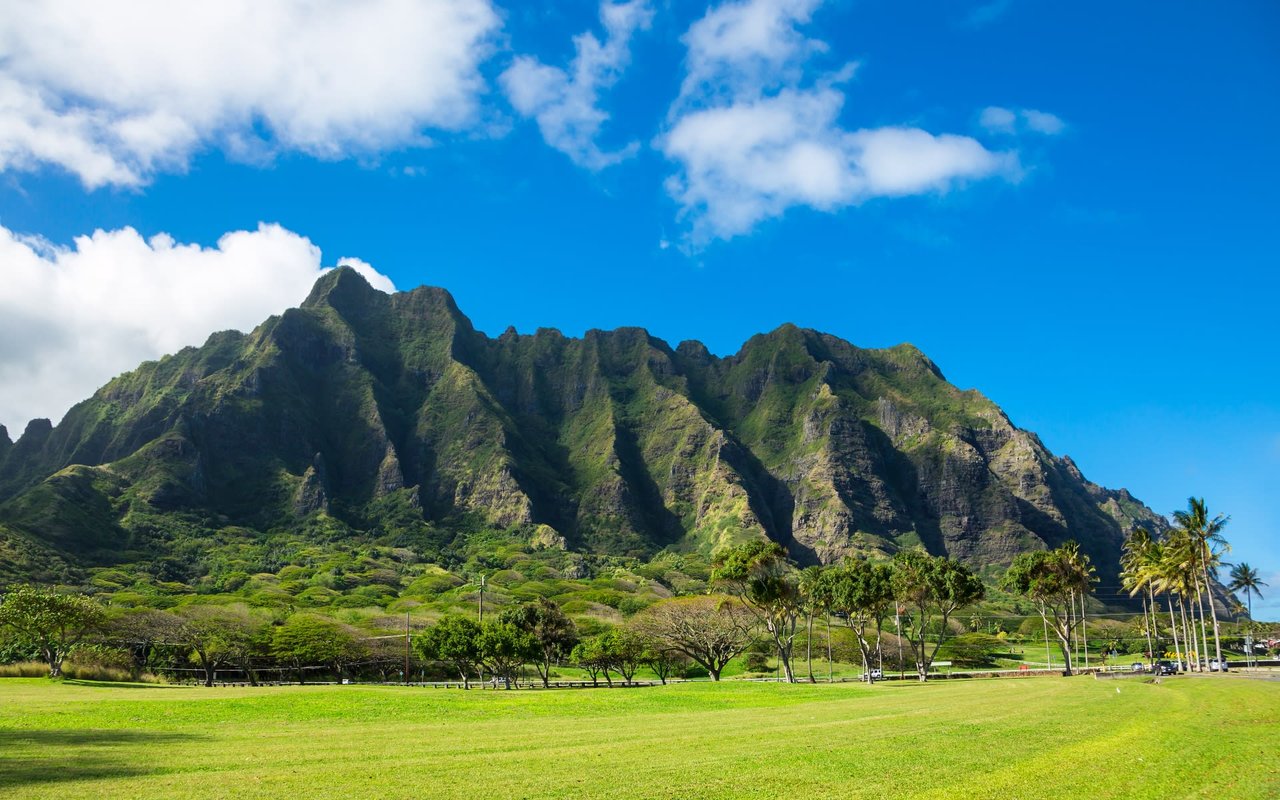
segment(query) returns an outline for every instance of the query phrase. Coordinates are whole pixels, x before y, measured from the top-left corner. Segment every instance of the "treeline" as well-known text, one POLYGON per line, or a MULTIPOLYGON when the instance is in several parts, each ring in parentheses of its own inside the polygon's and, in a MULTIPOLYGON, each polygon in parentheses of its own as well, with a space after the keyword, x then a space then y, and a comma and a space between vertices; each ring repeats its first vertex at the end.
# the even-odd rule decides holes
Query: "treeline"
POLYGON ((8 655, 25 647, 29 654, 38 653, 55 677, 71 649, 88 644, 127 653, 134 672, 173 670, 186 661, 211 685, 218 670, 234 669, 254 684, 264 672, 289 674, 301 681, 318 668, 334 676, 406 674, 415 664, 444 665, 463 682, 486 675, 510 682, 521 667, 531 666, 545 685, 557 665, 579 666, 594 680, 630 682, 643 665, 663 680, 694 665, 718 681, 726 665, 760 641, 770 644, 788 681, 796 681, 793 652, 802 618, 810 625, 817 614, 836 615, 856 634, 865 667, 870 662, 869 627, 882 628, 886 615, 896 611, 903 637, 910 644, 921 680, 951 628, 947 622, 958 609, 984 597, 982 581, 958 562, 911 549, 881 564, 856 558, 838 566, 799 571, 777 543, 753 542, 724 552, 715 562, 711 593, 665 599, 639 610, 624 625, 583 632, 556 602, 545 598, 507 607, 483 620, 450 613, 422 630, 376 635, 310 611, 286 615, 239 605, 189 605, 171 609, 109 610, 89 598, 23 586, 10 590, 0 602, 0 622, 19 633, 8 655))
MULTIPOLYGON (((39 657, 55 677, 72 651, 92 654, 132 674, 190 671, 211 685, 219 671, 233 671, 251 684, 266 678, 302 680, 322 676, 409 680, 411 676, 510 683, 528 668, 547 686, 559 667, 576 666, 593 682, 630 682, 643 667, 662 680, 695 672, 719 681, 728 662, 747 653, 759 664, 765 650, 776 659, 785 681, 796 682, 797 642, 803 642, 811 680, 814 621, 826 625, 829 663, 832 621, 847 630, 867 679, 873 679, 885 661, 886 625, 905 653, 895 660, 926 681, 936 656, 963 627, 956 616, 988 595, 982 580, 962 563, 912 548, 887 559, 849 558, 836 565, 798 569, 777 543, 754 541, 719 553, 701 593, 665 598, 641 607, 617 625, 571 614, 565 606, 545 597, 505 605, 474 617, 450 611, 425 626, 385 615, 363 628, 314 611, 250 607, 243 604, 183 605, 168 609, 107 608, 87 597, 20 585, 0 599, 0 625, 11 632, 0 644, 0 663, 39 657)), ((1158 598, 1167 599, 1176 652, 1180 620, 1182 640, 1207 649, 1205 599, 1225 545, 1220 533, 1225 518, 1209 519, 1201 501, 1192 501, 1177 528, 1159 537, 1140 530, 1131 535, 1125 554, 1125 585, 1145 599, 1140 635, 1147 637, 1147 656, 1160 652, 1161 629, 1152 611, 1158 598)), ((1014 560, 999 583, 1005 602, 1029 602, 1058 643, 1068 675, 1089 647, 1083 624, 1096 579, 1088 558, 1074 542, 1055 549, 1022 554, 1014 560)), ((953 643, 949 653, 969 654, 979 643, 980 612, 976 608, 971 618, 972 641, 953 643)), ((1220 627, 1210 598, 1215 645, 1220 655, 1220 627)), ((1253 594, 1262 583, 1242 564, 1251 581, 1253 594)))

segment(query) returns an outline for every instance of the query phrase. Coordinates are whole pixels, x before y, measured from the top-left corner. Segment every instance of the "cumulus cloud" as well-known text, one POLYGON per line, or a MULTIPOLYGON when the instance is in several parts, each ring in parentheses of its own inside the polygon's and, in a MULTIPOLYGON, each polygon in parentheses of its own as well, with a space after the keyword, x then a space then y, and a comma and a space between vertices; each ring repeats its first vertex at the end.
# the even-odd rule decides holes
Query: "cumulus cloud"
POLYGON ((847 130, 838 122, 846 99, 841 87, 852 78, 858 65, 852 63, 806 82, 804 68, 813 55, 828 50, 826 43, 806 36, 800 30, 820 4, 815 0, 743 0, 714 7, 685 33, 687 75, 669 113, 668 127, 655 144, 678 168, 665 185, 691 223, 694 240, 725 239, 748 232, 758 223, 800 205, 827 212, 872 198, 946 191, 961 181, 1017 174, 1016 154, 992 152, 973 138, 904 127, 847 130))
POLYGON ((1014 134, 1026 131, 1052 136, 1061 133, 1066 127, 1062 119, 1051 113, 1030 109, 1013 110, 997 106, 989 106, 982 111, 978 123, 990 133, 1014 134))
POLYGON ((634 154, 639 145, 633 142, 619 150, 610 152, 601 149, 595 141, 609 115, 598 107, 599 93, 614 84, 630 61, 630 41, 635 31, 649 28, 654 13, 646 0, 633 0, 623 3, 604 2, 600 8, 600 19, 607 35, 603 44, 593 33, 587 32, 574 37, 575 56, 567 70, 549 66, 530 56, 519 56, 499 79, 511 104, 521 115, 535 119, 545 141, 581 166, 597 170, 618 162, 634 154))
POLYGON ((265 3, 254 0, 132 0, 122 4, 89 0, 9 0, 0 16, 0 169, 30 169, 53 164, 77 176, 86 187, 140 185, 160 169, 182 170, 196 149, 219 146, 235 157, 261 157, 281 148, 333 159, 425 141, 426 131, 462 129, 473 121, 484 85, 478 70, 500 21, 489 0, 283 0, 265 3))
MULTIPOLYGON (((16 435, 27 420, 38 417, 60 418, 71 405, 91 395, 102 384, 142 362, 204 341, 211 332, 228 329, 246 330, 304 299, 315 280, 323 273, 320 250, 309 240, 277 225, 261 224, 257 230, 226 233, 214 247, 180 243, 165 233, 146 239, 131 227, 76 238, 71 247, 59 247, 41 239, 22 236, 0 225, 0 417, 16 435)), ((360 259, 344 258, 337 263, 354 267, 381 291, 394 291, 391 281, 360 259)))

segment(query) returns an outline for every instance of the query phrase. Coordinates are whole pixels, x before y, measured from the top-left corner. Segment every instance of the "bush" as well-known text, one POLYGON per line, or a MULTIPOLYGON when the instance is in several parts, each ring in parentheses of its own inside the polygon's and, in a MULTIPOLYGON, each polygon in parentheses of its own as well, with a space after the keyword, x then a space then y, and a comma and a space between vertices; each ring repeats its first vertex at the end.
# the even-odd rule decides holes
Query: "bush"
POLYGON ((24 661, 0 665, 0 678, 22 678, 45 677, 49 675, 49 667, 47 663, 36 661, 24 661))
MULTIPOLYGON (((115 667, 107 667, 94 665, 74 664, 69 661, 63 664, 63 678, 81 680, 123 682, 166 683, 165 679, 150 673, 144 673, 136 677, 128 670, 115 667)), ((0 678, 32 678, 47 677, 49 673, 49 665, 41 661, 25 661, 0 665, 0 678)))

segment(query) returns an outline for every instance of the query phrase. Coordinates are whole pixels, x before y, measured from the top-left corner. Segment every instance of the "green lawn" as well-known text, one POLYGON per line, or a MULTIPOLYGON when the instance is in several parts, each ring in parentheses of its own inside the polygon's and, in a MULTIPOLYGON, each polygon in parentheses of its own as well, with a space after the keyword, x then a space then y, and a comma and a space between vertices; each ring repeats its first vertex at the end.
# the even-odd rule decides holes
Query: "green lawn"
POLYGON ((1178 677, 1157 685, 1133 680, 1037 678, 893 685, 692 684, 625 690, 469 691, 395 687, 301 687, 222 689, 57 684, 37 679, 0 679, 0 798, 342 798, 775 798, 782 797, 1063 798, 1280 797, 1280 684, 1234 677, 1178 677))

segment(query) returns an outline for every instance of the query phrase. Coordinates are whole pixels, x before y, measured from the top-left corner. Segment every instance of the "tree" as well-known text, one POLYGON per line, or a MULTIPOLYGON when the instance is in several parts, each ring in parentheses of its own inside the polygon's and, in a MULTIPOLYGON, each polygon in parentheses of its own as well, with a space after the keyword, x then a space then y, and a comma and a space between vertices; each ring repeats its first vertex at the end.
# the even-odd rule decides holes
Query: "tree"
POLYGON ((1072 633, 1079 620, 1073 613, 1076 594, 1089 594, 1094 579, 1088 557, 1068 544, 1051 551, 1035 551, 1021 554, 1014 559, 1001 582, 1003 588, 1033 601, 1043 619, 1058 636, 1066 667, 1065 674, 1072 674, 1072 633))
POLYGON ((481 661, 482 655, 480 640, 481 626, 468 616, 446 615, 413 642, 420 655, 425 658, 447 662, 456 669, 464 684, 464 689, 469 689, 469 677, 481 661))
POLYGON ((668 678, 675 674, 683 672, 691 662, 688 656, 675 650, 667 648, 655 647, 650 644, 646 646, 643 656, 644 663, 650 667, 660 680, 663 685, 667 684, 668 678))
POLYGON ((482 664, 494 675, 503 678, 508 689, 514 681, 516 669, 527 661, 540 656, 542 650, 541 646, 534 636, 511 622, 499 619, 482 623, 478 641, 482 664))
POLYGON ((550 667, 560 662, 569 655, 578 640, 578 636, 575 624, 554 601, 542 598, 535 603, 524 604, 503 611, 499 618, 514 625, 532 636, 537 645, 537 651, 530 657, 545 687, 549 686, 550 667))
POLYGON ((178 624, 171 629, 171 642, 181 645, 195 655, 205 673, 205 686, 213 686, 217 668, 224 663, 239 663, 254 684, 256 679, 248 662, 256 651, 257 636, 265 625, 244 610, 221 606, 195 606, 182 607, 176 613, 178 624))
MULTIPOLYGON (((1269 585, 1260 579, 1259 572, 1244 561, 1233 566, 1230 573, 1231 582, 1228 588, 1233 592, 1244 592, 1246 596, 1247 612, 1250 621, 1249 628, 1250 639, 1252 638, 1253 622, 1251 607, 1252 596, 1264 597, 1259 589, 1269 585)), ((1246 664, 1253 654, 1251 647, 1246 647, 1246 664)))
POLYGON ((346 665, 360 658, 364 650, 351 628, 337 622, 314 614, 299 613, 291 616, 279 627, 275 629, 272 639, 271 649, 276 658, 293 666, 298 676, 300 683, 304 682, 303 668, 309 666, 324 666, 333 669, 340 677, 346 665))
POLYGON ((84 595, 64 594, 27 585, 12 587, 0 600, 0 626, 12 627, 39 647, 50 669, 50 677, 60 677, 63 663, 69 651, 89 633, 103 624, 106 615, 101 605, 84 595))
POLYGON ((862 559, 854 559, 828 572, 832 609, 838 614, 844 616, 857 641, 868 681, 871 681, 871 649, 867 639, 867 629, 871 622, 875 624, 877 649, 880 645, 883 621, 893 604, 893 568, 886 563, 875 564, 862 559))
POLYGON ((623 627, 615 627, 600 635, 601 648, 607 663, 621 675, 625 684, 630 684, 639 668, 645 663, 646 645, 642 637, 633 630, 623 627))
POLYGON ((810 682, 815 682, 812 669, 811 651, 812 635, 812 616, 819 611, 823 614, 826 625, 826 645, 829 683, 832 679, 832 658, 831 613, 834 600, 832 592, 829 568, 815 566, 807 568, 802 572, 798 587, 801 595, 807 618, 808 638, 806 649, 810 682))
POLYGON ((603 673, 608 685, 612 686, 609 670, 611 666, 609 656, 601 641, 601 634, 582 639, 572 650, 570 656, 571 661, 585 671, 591 679, 594 685, 598 685, 598 678, 603 673))
POLYGON ((726 551, 717 559, 712 579, 737 596, 756 617, 772 639, 788 683, 795 683, 791 659, 802 601, 795 573, 787 561, 784 549, 777 542, 752 541, 726 551))
MULTIPOLYGON (((1174 511, 1174 517, 1180 528, 1188 534, 1194 549, 1194 560, 1200 574, 1197 578, 1197 599, 1200 600, 1201 587, 1208 596, 1214 636, 1215 656, 1220 664, 1222 659, 1219 624, 1212 592, 1211 567, 1220 562, 1221 554, 1229 550, 1229 546, 1221 534, 1231 517, 1220 514, 1210 519, 1204 498, 1189 497, 1187 511, 1174 511), (1203 587, 1199 581, 1199 577, 1203 577, 1203 587)), ((1203 601, 1201 601, 1201 619, 1203 627, 1203 601)))
POLYGON ((1157 613, 1152 585, 1153 575, 1151 568, 1157 548, 1155 540, 1147 529, 1140 527, 1130 533, 1123 546, 1121 580, 1123 588, 1128 589, 1130 597, 1141 593, 1143 609, 1143 626, 1148 645, 1147 652, 1149 661, 1155 661, 1155 646, 1153 635, 1158 638, 1158 630, 1155 624, 1157 613))
POLYGON ((698 595, 663 600, 637 613, 631 622, 635 630, 649 640, 650 648, 670 650, 683 654, 706 669, 713 681, 719 681, 722 669, 756 640, 756 617, 735 598, 715 595, 698 595))
POLYGON ((167 611, 151 609, 126 609, 110 618, 105 629, 105 635, 114 641, 127 647, 133 657, 133 671, 136 676, 155 667, 155 663, 163 654, 171 651, 177 639, 177 630, 183 624, 177 616, 167 611))
POLYGON ((919 681, 925 681, 937 651, 949 634, 948 622, 955 610, 984 598, 985 589, 979 578, 963 565, 947 557, 931 557, 922 549, 901 550, 893 559, 891 584, 897 601, 908 608, 911 613, 906 625, 906 636, 915 657, 919 681), (931 650, 928 646, 927 639, 929 631, 936 623, 938 639, 931 650))

